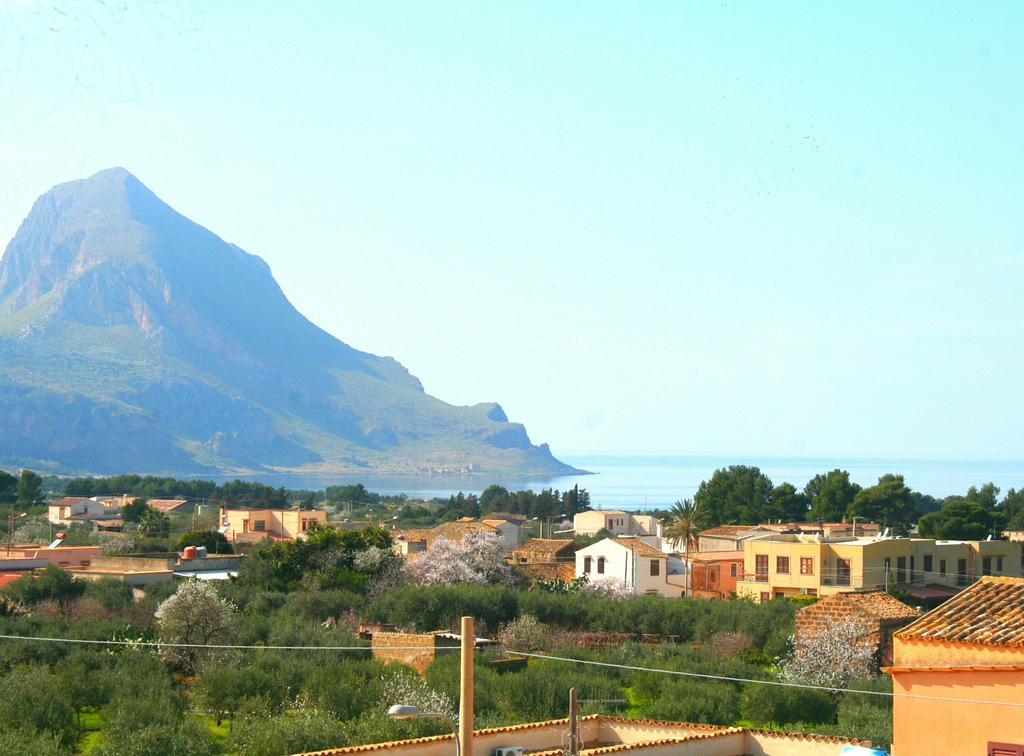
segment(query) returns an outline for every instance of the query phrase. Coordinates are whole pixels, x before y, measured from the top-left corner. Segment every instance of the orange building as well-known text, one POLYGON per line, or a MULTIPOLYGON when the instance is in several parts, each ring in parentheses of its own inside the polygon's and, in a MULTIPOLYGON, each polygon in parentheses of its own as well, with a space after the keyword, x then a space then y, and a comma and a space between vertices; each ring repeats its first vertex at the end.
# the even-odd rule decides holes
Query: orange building
POLYGON ((735 595, 737 582, 744 575, 744 555, 742 551, 729 550, 691 553, 688 557, 690 569, 690 593, 693 597, 719 599, 727 599, 735 595))
POLYGON ((894 756, 933 756, 937 754, 987 754, 991 756, 1020 756, 1024 751, 1024 578, 983 577, 979 582, 894 634, 893 665, 884 670, 892 676, 894 692, 894 756))
POLYGON ((313 525, 327 525, 327 512, 322 510, 272 509, 227 509, 222 507, 220 511, 221 531, 231 543, 248 543, 257 542, 269 538, 273 540, 293 540, 304 537, 313 525))

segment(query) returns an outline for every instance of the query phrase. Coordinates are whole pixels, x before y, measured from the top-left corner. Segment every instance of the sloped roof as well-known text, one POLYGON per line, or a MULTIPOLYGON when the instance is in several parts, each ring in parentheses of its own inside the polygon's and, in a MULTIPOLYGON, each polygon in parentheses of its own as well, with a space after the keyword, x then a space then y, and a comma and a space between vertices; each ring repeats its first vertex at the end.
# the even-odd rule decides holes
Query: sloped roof
POLYGON ((1024 646, 1024 578, 986 576, 972 586, 896 633, 895 638, 907 639, 946 641, 997 646, 1024 646))
POLYGON ((638 538, 617 538, 611 540, 627 548, 636 550, 636 553, 643 556, 667 558, 667 554, 643 541, 638 538))
POLYGON ((80 503, 92 501, 89 497, 64 497, 53 502, 50 506, 72 506, 80 503))
POLYGON ((531 579, 550 581, 560 580, 567 583, 572 582, 575 578, 575 563, 544 562, 514 565, 513 569, 531 579))
POLYGON ((162 513, 169 513, 189 503, 186 499, 149 499, 146 505, 162 513))
POLYGON ((704 530, 699 532, 697 536, 737 537, 743 534, 758 530, 760 526, 752 525, 721 525, 719 526, 704 530))
POLYGON ((912 619, 918 616, 917 611, 883 591, 877 590, 862 592, 844 592, 821 598, 818 602, 810 606, 804 607, 799 612, 808 611, 832 603, 845 603, 852 604, 867 613, 879 619, 912 619))
POLYGON ((744 560, 745 556, 745 552, 741 550, 715 550, 717 551, 696 552, 692 552, 688 555, 688 559, 692 561, 701 561, 744 560))
POLYGON ((568 548, 577 546, 574 541, 570 539, 544 539, 536 538, 529 540, 517 547, 514 551, 527 551, 544 553, 554 555, 568 548))

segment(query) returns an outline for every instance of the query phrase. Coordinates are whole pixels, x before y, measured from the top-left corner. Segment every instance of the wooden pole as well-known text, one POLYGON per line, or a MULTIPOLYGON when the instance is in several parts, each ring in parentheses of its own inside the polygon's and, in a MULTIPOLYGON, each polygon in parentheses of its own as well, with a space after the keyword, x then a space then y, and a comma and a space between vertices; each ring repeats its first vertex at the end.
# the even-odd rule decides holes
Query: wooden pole
POLYGON ((577 689, 574 687, 569 690, 569 726, 568 749, 568 756, 578 756, 580 748, 578 740, 578 710, 579 706, 578 702, 577 689))
POLYGON ((461 678, 460 691, 459 730, 458 734, 461 756, 473 756, 474 706, 474 660, 475 646, 474 623, 473 617, 465 616, 461 618, 461 678))

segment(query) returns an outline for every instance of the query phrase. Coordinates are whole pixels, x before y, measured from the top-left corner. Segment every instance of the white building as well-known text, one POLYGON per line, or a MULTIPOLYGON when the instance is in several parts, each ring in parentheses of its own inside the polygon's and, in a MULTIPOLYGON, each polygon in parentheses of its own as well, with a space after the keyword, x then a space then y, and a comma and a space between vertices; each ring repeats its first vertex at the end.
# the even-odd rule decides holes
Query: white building
POLYGON ((600 511, 594 510, 575 514, 573 524, 576 535, 591 536, 603 530, 617 536, 661 536, 662 525, 659 519, 649 515, 613 510, 600 511))
POLYGON ((663 553, 640 538, 607 538, 576 552, 576 578, 585 576, 590 583, 606 583, 612 586, 624 586, 635 595, 660 595, 668 597, 679 597, 685 594, 685 563, 676 555, 663 553))

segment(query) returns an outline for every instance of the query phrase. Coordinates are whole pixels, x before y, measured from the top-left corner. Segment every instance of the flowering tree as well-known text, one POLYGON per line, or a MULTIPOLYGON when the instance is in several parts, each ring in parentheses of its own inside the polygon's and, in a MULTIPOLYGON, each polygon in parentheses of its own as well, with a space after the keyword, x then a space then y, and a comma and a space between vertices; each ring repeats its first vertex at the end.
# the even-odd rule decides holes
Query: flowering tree
MULTIPOLYGON (((238 608, 233 603, 219 596, 214 586, 207 582, 193 579, 180 584, 175 593, 160 604, 155 613, 161 640, 168 643, 204 645, 227 639, 238 608)), ((196 648, 169 648, 164 650, 168 657, 181 662, 190 670, 194 665, 196 648)))
POLYGON ((794 636, 789 640, 793 651, 783 667, 783 678, 789 681, 837 688, 846 687, 850 680, 872 678, 878 675, 873 644, 869 640, 872 629, 867 623, 855 618, 845 618, 841 620, 831 620, 818 632, 800 637, 794 636))
POLYGON ((407 564, 406 569, 411 580, 420 585, 451 585, 463 583, 484 584, 508 584, 512 582, 512 572, 506 562, 497 534, 473 532, 468 534, 460 541, 452 541, 443 537, 436 540, 428 550, 407 564))
POLYGON ((581 589, 582 593, 618 600, 630 598, 634 595, 631 585, 621 578, 607 578, 601 580, 585 583, 581 589))
POLYGON ((456 708, 453 700, 444 693, 434 689, 419 677, 409 674, 396 674, 385 679, 385 683, 383 701, 385 710, 394 705, 416 706, 421 712, 439 715, 443 718, 454 721, 456 717, 456 708))
POLYGON ((522 615, 502 627, 498 634, 498 640, 502 647, 514 651, 532 652, 549 648, 552 638, 551 629, 531 615, 522 615))

